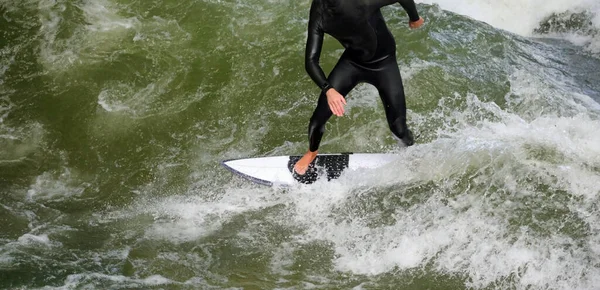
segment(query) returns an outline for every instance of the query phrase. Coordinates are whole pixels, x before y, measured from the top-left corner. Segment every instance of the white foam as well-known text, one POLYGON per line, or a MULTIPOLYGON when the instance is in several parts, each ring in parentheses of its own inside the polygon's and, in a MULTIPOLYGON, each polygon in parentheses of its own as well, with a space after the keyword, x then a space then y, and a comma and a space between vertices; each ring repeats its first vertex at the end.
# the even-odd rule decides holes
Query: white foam
POLYGON ((139 284, 147 286, 156 286, 172 284, 180 284, 176 282, 164 277, 160 275, 152 275, 145 278, 137 279, 124 276, 120 275, 109 275, 98 273, 92 273, 88 274, 73 274, 68 276, 65 282, 65 287, 69 288, 75 286, 79 287, 83 285, 89 284, 94 285, 94 281, 100 281, 120 283, 127 284, 139 284))
POLYGON ((36 178, 35 183, 31 185, 27 192, 27 198, 30 200, 46 200, 50 199, 55 200, 67 198, 75 196, 80 196, 85 191, 86 184, 73 185, 76 179, 71 172, 71 169, 67 168, 63 168, 63 171, 59 174, 52 172, 46 172, 40 175, 36 178))
MULTIPOLYGON (((567 2, 560 0, 502 0, 498 1, 490 0, 421 0, 417 2, 429 4, 438 4, 442 9, 465 15, 477 20, 485 22, 497 28, 503 29, 524 36, 533 36, 535 29, 539 27, 541 22, 554 13, 573 12, 573 13, 588 12, 594 14, 593 23, 594 27, 600 31, 600 2, 596 0, 575 0, 567 2)), ((579 36, 575 33, 561 36, 570 39, 578 39, 578 42, 594 53, 600 53, 600 34, 593 35, 579 36)))
POLYGON ((136 18, 124 18, 118 15, 115 5, 105 0, 87 0, 79 7, 84 13, 89 24, 85 27, 92 32, 106 32, 133 28, 138 24, 139 24, 136 18))
POLYGON ((596 54, 600 54, 600 37, 595 37, 589 41, 589 45, 587 47, 591 52, 596 54))
POLYGON ((7 117, 11 110, 14 106, 14 104, 13 104, 8 96, 0 96, 0 124, 2 124, 3 123, 5 118, 7 117))
POLYGON ((9 108, 5 111, 0 119, 0 146, 4 150, 0 150, 0 162, 18 162, 22 161, 24 157, 38 149, 42 144, 43 146, 45 132, 41 124, 33 122, 22 124, 18 127, 14 127, 3 124, 3 118, 6 118, 10 112, 11 104, 9 108))
POLYGON ((8 268, 12 265, 13 265, 15 259, 12 257, 4 253, 1 255, 0 256, 0 267, 4 268, 8 268))
POLYGON ((360 84, 350 92, 347 98, 347 104, 345 107, 345 115, 351 115, 354 108, 359 108, 361 111, 367 108, 375 109, 379 109, 380 103, 380 98, 376 88, 374 86, 366 84, 360 84))
POLYGON ((18 242, 22 244, 40 244, 44 245, 49 246, 52 244, 50 240, 46 234, 38 235, 29 234, 25 234, 23 235, 17 239, 18 242))
POLYGON ((6 47, 2 49, 0 51, 0 84, 1 86, 4 82, 4 76, 6 72, 14 62, 15 58, 15 54, 14 53, 9 56, 6 55, 12 52, 10 48, 6 47))
MULTIPOLYGON (((517 242, 510 242, 514 235, 508 231, 509 225, 505 216, 513 216, 515 213, 505 213, 502 207, 497 209, 491 208, 482 192, 475 192, 459 196, 448 205, 441 202, 446 194, 454 194, 451 186, 448 192, 440 192, 427 200, 424 204, 418 204, 409 208, 395 210, 395 223, 390 226, 369 226, 360 218, 351 218, 346 224, 330 218, 313 218, 323 216, 310 212, 299 214, 303 219, 309 217, 305 224, 309 227, 307 234, 315 240, 325 239, 334 243, 337 257, 335 265, 337 270, 358 274, 375 275, 385 273, 394 269, 406 270, 420 267, 432 261, 439 272, 454 275, 467 274, 470 282, 467 286, 478 288, 487 287, 515 273, 521 273, 516 282, 519 288, 533 287, 535 289, 544 288, 548 282, 570 288, 588 288, 595 284, 599 272, 589 265, 581 265, 586 249, 578 249, 574 252, 555 250, 559 245, 573 244, 572 240, 560 235, 548 238, 531 236, 526 232, 516 236, 517 242), (580 280, 579 273, 586 273, 587 279, 580 280)), ((439 171, 435 173, 421 174, 428 181, 432 177, 443 178, 452 174, 439 171)), ((338 206, 323 199, 312 199, 313 203, 326 204, 331 208, 338 206)), ((515 194, 524 189, 522 184, 517 186, 515 194)), ((395 177, 406 178, 403 173, 395 177)), ((511 178, 505 175, 496 178, 511 178)), ((428 158, 425 163, 434 160, 428 158)), ((428 167, 429 171, 436 168, 428 167)))
POLYGON ((135 117, 147 117, 152 115, 174 113, 185 109, 192 103, 201 100, 205 95, 201 86, 194 93, 186 93, 184 96, 172 94, 171 87, 179 75, 178 69, 161 71, 154 80, 150 81, 147 85, 140 87, 128 83, 118 82, 108 82, 103 89, 98 95, 97 103, 107 112, 120 112, 135 117))
MULTIPOLYGON (((437 273, 466 277, 467 287, 479 288, 492 287, 524 289, 546 289, 550 284, 562 289, 592 289, 599 283, 600 270, 594 267, 597 260, 592 254, 600 252, 598 231, 591 230, 580 241, 559 232, 545 236, 526 223, 515 228, 510 220, 518 217, 520 209, 541 206, 524 202, 541 194, 527 180, 538 178, 542 184, 551 185, 569 195, 583 197, 587 200, 597 200, 600 178, 588 165, 599 166, 600 141, 592 134, 600 129, 600 122, 583 115, 568 117, 541 116, 527 121, 471 95, 468 104, 454 115, 460 125, 429 144, 414 146, 400 152, 400 161, 389 168, 361 175, 360 179, 350 175, 331 182, 320 181, 310 186, 299 186, 286 191, 249 187, 239 188, 226 185, 222 194, 196 193, 194 197, 173 197, 147 203, 143 201, 135 212, 153 214, 156 222, 146 230, 145 238, 169 240, 176 243, 195 240, 211 234, 240 214, 284 204, 287 209, 265 218, 286 227, 302 228, 303 232, 272 250, 271 270, 276 274, 287 275, 294 262, 294 250, 301 244, 324 240, 331 243, 335 252, 334 266, 336 270, 352 274, 377 275, 392 271, 420 268, 431 264, 437 273), (417 201, 408 206, 398 206, 394 200, 405 196, 404 187, 415 188, 435 184, 430 191, 421 189, 417 201), (530 155, 530 146, 544 146, 558 152, 559 160, 536 159, 530 155), (484 110, 498 116, 498 121, 480 120, 473 125, 465 115, 477 114, 484 110), (382 225, 380 216, 390 212, 392 216, 382 225), (469 185, 463 188, 458 180, 468 179, 469 185), (372 206, 381 200, 381 206, 372 206), (378 187, 383 187, 383 197, 378 187), (490 184, 498 188, 490 190, 490 184)), ((573 198, 565 206, 581 214, 592 229, 599 228, 600 220, 592 207, 586 206, 586 202, 573 198)), ((251 223, 237 237, 244 246, 266 245, 255 225, 251 223)), ((541 225, 550 231, 561 228, 561 217, 541 225)), ((545 206, 552 206, 552 202, 539 201, 545 206)))
POLYGON ((233 287, 227 288, 213 286, 208 283, 204 277, 194 277, 182 282, 172 280, 161 275, 151 275, 144 278, 129 277, 121 275, 109 275, 102 273, 79 273, 67 276, 63 286, 53 287, 47 286, 42 289, 58 289, 89 288, 106 287, 109 283, 108 287, 127 288, 139 288, 140 286, 151 287, 163 287, 172 285, 181 286, 192 286, 201 289, 238 289, 233 287))
MULTIPOLYGON (((290 275, 294 273, 286 269, 293 266, 294 262, 293 258, 293 254, 295 250, 294 245, 290 243, 282 243, 275 251, 271 260, 270 267, 272 272, 282 276, 290 275)), ((287 282, 286 280, 282 282, 287 282)))
POLYGON ((268 200, 276 198, 267 191, 254 192, 250 190, 229 189, 227 193, 220 198, 212 201, 207 201, 199 197, 177 197, 169 198, 154 205, 141 210, 153 214, 156 221, 146 232, 147 238, 166 239, 175 242, 185 242, 195 240, 211 234, 218 230, 233 217, 241 213, 258 209, 268 205, 268 200))
MULTIPOLYGON (((98 102, 107 112, 117 112, 122 111, 127 112, 135 116, 145 116, 156 113, 156 111, 163 111, 165 105, 170 105, 163 102, 159 109, 154 102, 166 93, 168 86, 176 76, 169 71, 163 77, 156 82, 152 82, 140 89, 136 88, 131 85, 123 83, 110 84, 106 89, 102 90, 98 96, 98 102)), ((179 102, 184 104, 187 102, 179 102)))
POLYGON ((442 9, 452 11, 487 23, 495 27, 499 28, 522 35, 529 36, 533 34, 535 28, 537 28, 542 20, 554 13, 559 13, 567 11, 579 12, 586 11, 593 12, 596 16, 596 24, 600 24, 598 17, 600 10, 600 3, 595 0, 574 0, 567 3, 561 0, 501 0, 499 1, 487 0, 422 0, 417 2, 429 4, 438 4, 442 9))
POLYGON ((505 98, 511 111, 517 113, 524 118, 537 117, 545 115, 560 116, 575 116, 580 114, 584 114, 594 117, 600 116, 600 104, 587 95, 582 92, 579 86, 571 79, 563 77, 562 74, 534 71, 535 67, 527 70, 516 70, 509 76, 510 86, 510 91, 505 98))
POLYGON ((115 94, 110 91, 105 89, 100 92, 98 96, 98 103, 102 108, 108 112, 112 112, 125 111, 131 110, 129 107, 123 104, 118 102, 118 100, 112 100, 114 95, 115 94))
MULTIPOLYGON (((599 282, 600 270, 594 267, 596 259, 586 246, 576 246, 580 241, 556 231, 546 238, 526 224, 515 231, 510 223, 522 207, 540 207, 535 203, 521 203, 544 193, 532 186, 531 179, 565 194, 584 197, 583 201, 573 198, 563 209, 573 209, 585 216, 586 224, 598 229, 595 210, 588 205, 600 195, 600 177, 594 170, 600 166, 600 140, 595 133, 600 130, 600 121, 587 115, 595 110, 574 104, 569 116, 560 117, 551 111, 525 119, 490 102, 483 102, 473 95, 467 95, 464 108, 451 108, 455 112, 438 114, 453 119, 447 122, 454 125, 439 131, 440 137, 431 143, 411 147, 398 153, 401 161, 387 168, 358 176, 350 174, 330 183, 324 182, 298 188, 289 196, 292 216, 281 223, 305 226, 305 233, 297 237, 297 243, 327 240, 334 244, 336 255, 335 266, 337 270, 354 274, 377 275, 397 269, 404 270, 419 268, 432 262, 438 272, 453 275, 467 275, 468 287, 481 288, 497 285, 520 289, 545 289, 549 285, 557 285, 562 289, 592 289, 599 282), (409 207, 400 208, 386 202, 404 194, 402 190, 404 186, 418 187, 431 182, 437 184, 433 192, 422 192, 423 200, 409 207), (397 188, 400 192, 391 192, 382 203, 393 207, 381 209, 374 207, 362 212, 355 204, 377 202, 364 196, 378 193, 376 187, 397 188), (387 210, 393 211, 392 225, 372 225, 372 221, 387 210), (539 147, 554 153, 541 159, 530 151, 539 147), (470 185, 465 190, 457 186, 457 179, 469 179, 470 185), (490 191, 490 184, 498 188, 490 191), (562 245, 571 245, 569 250, 562 245)), ((272 268, 284 274, 289 262, 290 245, 283 245, 273 257, 272 268)), ((592 245, 600 252, 599 236, 593 229, 583 240, 583 244, 592 245)), ((556 218, 540 226, 550 231, 561 227, 562 219, 556 218)), ((535 111, 543 103, 532 102, 528 109, 535 111)), ((539 197, 539 202, 545 206, 558 206, 539 197)))
MULTIPOLYGON (((535 229, 535 222, 516 227, 511 224, 524 208, 554 206, 581 214, 585 223, 594 229, 599 228, 600 220, 590 203, 599 197, 600 176, 592 168, 600 166, 600 138, 594 133, 600 131, 600 121, 589 116, 590 110, 574 106, 571 116, 558 116, 553 112, 524 118, 470 94, 464 98, 465 105, 450 114, 438 114, 452 119, 448 124, 456 124, 441 129, 439 138, 428 144, 417 145, 398 152, 400 161, 381 170, 346 175, 332 182, 321 181, 309 186, 300 186, 284 191, 251 187, 239 188, 228 185, 216 196, 206 192, 197 195, 210 197, 174 197, 141 205, 136 212, 152 213, 157 221, 146 231, 146 238, 185 242, 208 236, 238 215, 276 205, 286 205, 286 211, 266 218, 271 222, 304 230, 292 240, 275 246, 270 266, 274 273, 285 275, 294 263, 294 249, 300 244, 326 240, 331 243, 335 252, 334 266, 336 270, 352 274, 377 275, 392 271, 420 268, 428 264, 441 274, 466 276, 466 286, 476 288, 494 287, 524 289, 546 289, 550 283, 562 289, 591 289, 600 282, 600 270, 594 267, 597 259, 592 254, 600 252, 598 231, 591 230, 580 241, 558 231, 546 236, 535 229), (546 200, 534 186, 538 182, 573 197, 562 207, 546 200), (422 189, 419 197, 405 196, 404 188, 426 188, 431 183, 435 184, 430 191, 422 189), (531 148, 544 148, 555 153, 543 158, 532 155, 531 148), (397 206, 396 198, 417 198, 408 206, 397 206), (380 221, 383 214, 391 214, 384 225, 380 221), (459 180, 467 180, 468 185, 461 186, 459 180), (381 200, 381 206, 373 206, 381 200), (526 204, 530 200, 540 202, 526 204)), ((265 245, 255 224, 250 223, 237 237, 244 246, 265 245)), ((554 218, 540 225, 550 231, 561 228, 562 218, 554 218)), ((528 108, 537 111, 535 101, 528 108)))
POLYGON ((63 70, 77 64, 93 62, 94 57, 87 58, 89 48, 97 53, 111 49, 120 42, 116 40, 123 38, 128 31, 140 24, 136 17, 126 18, 120 16, 116 5, 106 0, 87 0, 75 5, 82 11, 85 18, 85 24, 75 28, 73 34, 67 38, 59 38, 63 25, 77 25, 73 23, 65 24, 64 13, 68 4, 66 0, 40 0, 38 4, 39 20, 41 24, 40 33, 44 41, 40 46, 40 62, 50 70, 63 70))

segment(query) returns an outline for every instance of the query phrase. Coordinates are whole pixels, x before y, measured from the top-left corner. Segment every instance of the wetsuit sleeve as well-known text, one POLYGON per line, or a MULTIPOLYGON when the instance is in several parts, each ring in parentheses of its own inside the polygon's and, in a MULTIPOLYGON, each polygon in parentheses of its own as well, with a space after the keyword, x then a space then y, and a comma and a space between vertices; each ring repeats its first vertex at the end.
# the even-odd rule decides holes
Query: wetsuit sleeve
POLYGON ((416 21, 420 19, 414 0, 368 0, 371 5, 372 9, 378 9, 384 6, 390 5, 392 4, 399 3, 404 9, 407 13, 411 21, 416 21))
POLYGON ((416 21, 420 19, 414 0, 399 0, 398 2, 404 9, 407 13, 411 21, 416 21))
POLYGON ((305 69, 311 78, 323 92, 331 88, 319 63, 321 51, 323 43, 324 33, 321 24, 321 20, 318 1, 313 1, 311 6, 308 27, 308 31, 305 55, 305 69))

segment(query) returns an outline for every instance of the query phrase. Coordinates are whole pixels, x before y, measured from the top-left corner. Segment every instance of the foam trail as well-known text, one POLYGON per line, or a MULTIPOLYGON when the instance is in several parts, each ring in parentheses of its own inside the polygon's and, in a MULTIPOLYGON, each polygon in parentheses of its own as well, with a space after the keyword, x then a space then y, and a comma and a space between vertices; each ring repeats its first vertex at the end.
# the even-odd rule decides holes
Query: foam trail
MULTIPOLYGON (((160 275, 153 275, 143 278, 135 278, 118 275, 109 275, 101 273, 83 273, 79 274, 72 274, 68 276, 63 286, 55 287, 45 287, 42 289, 59 289, 88 288, 105 287, 107 283, 121 287, 132 287, 136 288, 141 287, 164 287, 170 285, 175 285, 189 287, 198 287, 202 289, 223 289, 209 285, 204 279, 197 277, 190 278, 189 280, 181 282, 172 280, 160 275)), ((225 288, 229 290, 233 288, 225 288)))
POLYGON ((183 242, 195 240, 209 235, 220 229, 223 224, 227 223, 229 219, 239 214, 249 211, 259 209, 279 200, 279 197, 275 196, 269 191, 254 192, 249 190, 230 189, 221 199, 214 201, 208 202, 201 198, 196 197, 182 198, 169 198, 160 202, 153 206, 144 206, 143 210, 153 214, 157 222, 150 228, 146 232, 146 236, 151 238, 172 240, 174 242, 183 242))

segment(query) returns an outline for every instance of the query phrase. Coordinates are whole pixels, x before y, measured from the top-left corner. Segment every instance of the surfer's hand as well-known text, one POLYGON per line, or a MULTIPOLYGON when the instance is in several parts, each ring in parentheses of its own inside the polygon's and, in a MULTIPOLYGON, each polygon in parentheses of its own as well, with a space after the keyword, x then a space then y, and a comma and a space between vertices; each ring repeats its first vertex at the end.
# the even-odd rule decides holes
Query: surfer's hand
POLYGON ((328 103, 330 108, 334 115, 338 116, 342 116, 344 112, 344 106, 346 103, 346 101, 342 95, 334 89, 332 88, 333 89, 329 89, 326 93, 328 103))
POLYGON ((415 21, 409 21, 409 26, 411 29, 415 29, 418 28, 423 25, 424 21, 425 20, 421 17, 419 17, 419 20, 415 21))

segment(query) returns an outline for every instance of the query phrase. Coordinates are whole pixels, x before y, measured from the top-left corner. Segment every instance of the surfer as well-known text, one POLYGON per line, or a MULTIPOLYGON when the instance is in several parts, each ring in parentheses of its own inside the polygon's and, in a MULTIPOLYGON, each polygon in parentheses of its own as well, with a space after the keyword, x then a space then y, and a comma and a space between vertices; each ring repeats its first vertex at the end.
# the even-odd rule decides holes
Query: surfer
POLYGON ((413 136, 406 123, 406 108, 404 90, 396 56, 395 39, 387 27, 380 8, 398 2, 409 15, 409 27, 413 29, 421 26, 425 22, 418 14, 414 0, 312 0, 308 25, 308 34, 305 55, 305 68, 311 78, 321 90, 317 105, 310 120, 308 128, 309 144, 309 151, 295 164, 294 169, 298 175, 303 175, 317 155, 319 145, 325 129, 325 124, 332 115, 340 116, 344 115, 345 96, 360 82, 370 83, 377 88, 384 107, 388 125, 394 136, 408 146, 414 145, 413 136), (324 33, 331 35, 343 45, 345 50, 327 78, 319 64, 319 60, 323 41, 324 33))

